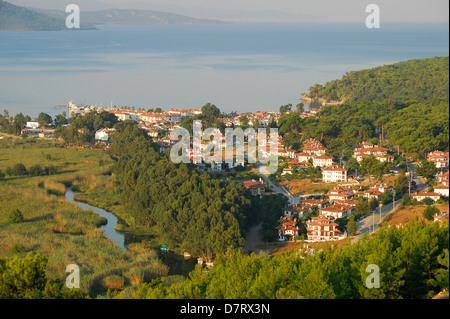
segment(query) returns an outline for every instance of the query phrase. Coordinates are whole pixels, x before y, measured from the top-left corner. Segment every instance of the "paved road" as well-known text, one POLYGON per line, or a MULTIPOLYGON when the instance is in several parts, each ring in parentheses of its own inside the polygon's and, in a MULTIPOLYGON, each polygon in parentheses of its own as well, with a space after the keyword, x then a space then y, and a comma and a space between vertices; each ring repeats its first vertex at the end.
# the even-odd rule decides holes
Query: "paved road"
POLYGON ((427 186, 425 180, 421 177, 417 176, 417 174, 415 173, 417 165, 418 164, 416 164, 408 159, 406 159, 407 164, 414 180, 416 184, 416 190, 414 191, 418 191, 418 192, 426 190, 427 186))
MULTIPOLYGON (((358 235, 353 238, 353 242, 357 241, 361 238, 362 234, 367 232, 371 233, 377 229, 382 220, 385 216, 393 211, 393 203, 391 203, 381 208, 381 219, 379 209, 376 209, 375 213, 370 214, 358 222, 358 235)), ((416 184, 416 189, 412 191, 418 192, 426 190, 427 185, 424 179, 420 177, 415 173, 417 165, 412 161, 406 159, 409 171, 412 175, 413 180, 416 184)), ((400 204, 402 199, 400 199, 395 202, 396 209, 400 204)))
POLYGON ((283 187, 276 186, 269 178, 269 174, 268 170, 266 166, 260 163, 255 163, 255 167, 258 173, 262 178, 264 181, 268 182, 268 184, 271 190, 275 193, 280 193, 288 197, 291 202, 292 195, 283 187))
MULTIPOLYGON (((362 219, 358 221, 357 225, 358 227, 358 231, 357 235, 353 238, 353 242, 357 241, 361 238, 363 234, 368 232, 370 234, 377 229, 383 218, 394 210, 394 203, 390 203, 381 207, 381 217, 380 214, 380 209, 378 208, 373 212, 362 219)), ((401 205, 402 198, 395 201, 395 210, 401 205)))

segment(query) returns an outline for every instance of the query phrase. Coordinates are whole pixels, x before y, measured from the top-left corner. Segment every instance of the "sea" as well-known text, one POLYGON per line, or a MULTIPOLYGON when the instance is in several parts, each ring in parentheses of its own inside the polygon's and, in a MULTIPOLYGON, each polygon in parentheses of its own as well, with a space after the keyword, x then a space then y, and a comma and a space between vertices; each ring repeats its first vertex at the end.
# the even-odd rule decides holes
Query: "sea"
POLYGON ((381 24, 379 29, 369 29, 362 24, 257 24, 207 25, 149 25, 145 26, 99 25, 96 30, 34 31, 0 31, 0 115, 6 108, 11 116, 21 112, 35 118, 42 111, 53 116, 62 112, 56 105, 67 105, 70 100, 75 104, 108 107, 132 106, 146 109, 160 107, 166 110, 174 108, 200 108, 207 103, 212 103, 225 112, 237 111, 238 113, 277 110, 281 105, 301 103, 301 96, 311 85, 341 78, 347 72, 375 67, 406 60, 449 55, 449 24, 381 24))

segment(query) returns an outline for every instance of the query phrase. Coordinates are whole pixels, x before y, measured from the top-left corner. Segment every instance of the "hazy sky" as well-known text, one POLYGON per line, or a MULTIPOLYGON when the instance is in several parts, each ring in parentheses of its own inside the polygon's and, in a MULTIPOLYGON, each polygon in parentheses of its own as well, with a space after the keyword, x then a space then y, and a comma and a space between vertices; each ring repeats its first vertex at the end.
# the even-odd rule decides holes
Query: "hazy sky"
POLYGON ((72 3, 79 5, 81 10, 94 10, 112 8, 150 9, 184 14, 202 18, 209 18, 235 20, 241 20, 252 19, 256 20, 281 21, 285 20, 303 22, 309 21, 328 22, 357 22, 364 21, 367 15, 365 9, 368 4, 374 3, 380 7, 381 15, 381 22, 419 23, 442 22, 449 22, 449 0, 342 0, 338 1, 334 0, 6 0, 15 4, 53 9, 63 9, 67 4, 72 3))

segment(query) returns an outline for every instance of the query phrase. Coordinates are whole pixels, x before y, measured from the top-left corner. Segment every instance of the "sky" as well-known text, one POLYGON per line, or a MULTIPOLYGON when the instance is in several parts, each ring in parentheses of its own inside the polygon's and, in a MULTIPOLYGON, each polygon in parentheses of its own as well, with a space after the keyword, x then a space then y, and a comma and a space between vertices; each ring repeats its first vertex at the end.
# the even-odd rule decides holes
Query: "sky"
POLYGON ((68 3, 76 3, 82 11, 96 10, 113 8, 126 9, 142 9, 172 12, 200 18, 209 18, 236 21, 299 22, 359 22, 365 19, 368 14, 365 11, 366 6, 373 3, 380 7, 381 22, 390 23, 416 23, 449 22, 449 0, 342 0, 338 1, 332 0, 6 0, 14 4, 51 9, 63 10, 68 3))

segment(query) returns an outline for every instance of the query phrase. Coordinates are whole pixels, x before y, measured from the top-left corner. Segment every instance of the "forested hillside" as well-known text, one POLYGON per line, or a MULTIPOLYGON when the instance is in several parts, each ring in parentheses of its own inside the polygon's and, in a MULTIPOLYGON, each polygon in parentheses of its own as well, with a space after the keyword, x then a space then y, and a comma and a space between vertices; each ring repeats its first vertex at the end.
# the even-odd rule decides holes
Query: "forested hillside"
POLYGON ((448 101, 449 95, 449 57, 436 57, 432 58, 411 60, 378 67, 371 69, 348 72, 340 79, 328 82, 325 85, 317 84, 309 88, 308 97, 317 99, 322 98, 326 100, 344 100, 348 102, 371 101, 383 101, 388 99, 395 100, 414 100, 418 102, 441 100, 448 101))
MULTIPOLYGON (((0 0, 0 30, 27 31, 59 30, 68 30, 65 21, 67 13, 63 12, 58 16, 51 16, 46 14, 45 10, 36 10, 14 5, 4 1, 0 0)), ((93 29, 93 26, 82 20, 81 29, 93 29)))
POLYGON ((427 153, 436 150, 449 151, 449 73, 449 57, 438 57, 433 58, 402 62, 367 70, 347 73, 341 80, 331 81, 322 86, 317 84, 310 89, 310 95, 316 98, 337 100, 344 99, 345 103, 335 106, 322 106, 317 118, 313 117, 301 118, 298 113, 283 115, 278 122, 280 134, 284 135, 283 144, 298 150, 302 148, 302 141, 311 137, 318 139, 323 142, 333 156, 340 157, 359 143, 373 138, 386 139, 389 147, 394 148, 415 159, 424 159, 427 153))
MULTIPOLYGON (((107 9, 109 10, 91 11, 83 11, 83 21, 92 25, 101 24, 112 24, 135 25, 166 24, 224 24, 226 23, 217 20, 199 19, 182 15, 165 12, 147 10, 143 10, 107 9)), ((64 11, 36 9, 36 11, 58 18, 65 18, 66 14, 64 11)))
POLYGON ((61 30, 66 28, 64 20, 57 19, 34 11, 23 7, 13 5, 2 0, 0 0, 0 30, 61 30))
POLYGON ((436 150, 449 151, 449 119, 448 102, 439 102, 435 104, 431 102, 424 102, 418 103, 409 101, 403 102, 389 100, 382 102, 369 102, 347 103, 337 106, 323 106, 317 118, 310 117, 303 119, 296 113, 284 115, 279 119, 279 133, 284 135, 283 144, 298 150, 302 147, 302 141, 310 137, 321 140, 329 150, 330 154, 336 157, 340 157, 357 144, 372 138, 379 138, 380 132, 384 133, 390 147, 395 148, 414 158, 421 159, 425 158, 427 153, 436 150))

